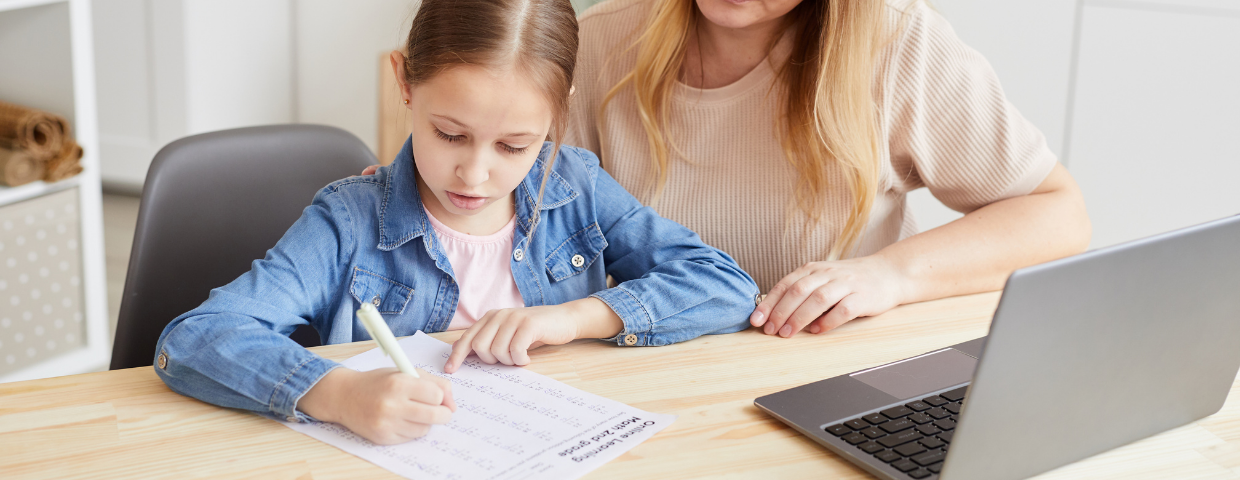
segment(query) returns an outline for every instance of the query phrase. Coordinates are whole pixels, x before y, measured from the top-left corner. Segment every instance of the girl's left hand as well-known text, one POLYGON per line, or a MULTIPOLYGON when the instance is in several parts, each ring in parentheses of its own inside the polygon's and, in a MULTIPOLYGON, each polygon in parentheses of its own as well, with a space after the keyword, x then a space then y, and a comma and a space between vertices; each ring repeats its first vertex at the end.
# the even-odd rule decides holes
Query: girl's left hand
POLYGON ((577 324, 565 305, 557 305, 491 310, 476 322, 455 342, 444 369, 445 373, 455 373, 472 350, 484 362, 490 364, 499 363, 522 366, 529 364, 528 350, 547 344, 556 345, 567 343, 577 338, 577 324))
POLYGON ((903 299, 908 298, 906 280, 892 263, 877 255, 837 261, 811 262, 787 275, 776 284, 750 317, 750 323, 768 335, 776 334, 789 338, 807 327, 810 333, 823 333, 859 317, 877 315, 903 303, 903 299))
POLYGON ((522 366, 530 364, 528 350, 544 345, 557 345, 567 343, 578 338, 606 338, 614 336, 623 328, 623 323, 607 304, 596 298, 590 297, 552 306, 540 306, 495 310, 490 311, 469 328, 453 345, 452 351, 444 368, 445 373, 455 373, 471 351, 477 353, 479 359, 488 364, 499 363, 522 366))

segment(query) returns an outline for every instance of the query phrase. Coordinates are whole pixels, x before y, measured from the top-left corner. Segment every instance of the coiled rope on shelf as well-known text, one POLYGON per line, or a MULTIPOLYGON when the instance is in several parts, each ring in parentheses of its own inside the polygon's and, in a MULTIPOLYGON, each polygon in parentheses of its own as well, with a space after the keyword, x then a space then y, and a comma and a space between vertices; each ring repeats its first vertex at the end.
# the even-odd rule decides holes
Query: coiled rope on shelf
POLYGON ((35 159, 45 161, 64 153, 65 143, 70 141, 68 124, 63 117, 34 109, 0 101, 0 146, 15 150, 22 150, 35 159))

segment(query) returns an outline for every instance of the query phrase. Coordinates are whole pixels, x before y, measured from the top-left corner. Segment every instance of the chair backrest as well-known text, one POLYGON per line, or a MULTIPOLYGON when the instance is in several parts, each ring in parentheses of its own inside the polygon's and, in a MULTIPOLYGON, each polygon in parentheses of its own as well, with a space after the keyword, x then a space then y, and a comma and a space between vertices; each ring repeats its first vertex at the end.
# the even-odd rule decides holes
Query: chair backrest
MULTIPOLYGON (((250 269, 252 260, 263 258, 310 203, 317 191, 333 181, 360 173, 364 167, 378 163, 366 145, 350 133, 334 127, 311 125, 281 125, 244 128, 208 133, 180 139, 162 148, 153 160, 145 182, 115 336, 111 369, 151 365, 159 334, 171 320, 203 303, 212 288, 223 286, 250 269)), ((293 334, 293 339, 308 347, 321 343, 318 333, 306 325, 293 334)))

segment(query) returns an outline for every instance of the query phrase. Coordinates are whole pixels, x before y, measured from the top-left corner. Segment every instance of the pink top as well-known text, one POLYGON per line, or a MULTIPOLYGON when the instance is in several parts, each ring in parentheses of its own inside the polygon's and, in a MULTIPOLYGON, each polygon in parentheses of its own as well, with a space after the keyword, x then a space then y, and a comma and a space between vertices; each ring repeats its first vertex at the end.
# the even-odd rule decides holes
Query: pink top
POLYGON ((447 227, 426 211, 428 218, 451 265, 460 293, 455 314, 447 330, 465 329, 472 325, 489 311, 497 309, 523 307, 524 302, 512 276, 510 262, 513 246, 513 233, 515 226, 515 216, 500 231, 484 236, 477 236, 461 233, 447 227))

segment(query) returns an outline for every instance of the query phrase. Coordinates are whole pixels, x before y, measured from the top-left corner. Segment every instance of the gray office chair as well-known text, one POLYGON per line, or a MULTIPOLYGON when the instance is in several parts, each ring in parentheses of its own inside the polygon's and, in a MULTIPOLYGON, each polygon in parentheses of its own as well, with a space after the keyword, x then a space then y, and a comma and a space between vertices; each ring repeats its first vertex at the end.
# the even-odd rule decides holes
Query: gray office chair
MULTIPOLYGON (((154 158, 146 179, 114 341, 111 369, 151 366, 159 334, 173 318, 202 304, 212 288, 223 286, 250 269, 252 260, 263 258, 310 203, 316 192, 332 181, 359 174, 365 167, 379 162, 358 138, 338 128, 312 125, 278 125, 236 129, 191 136, 166 145, 154 158)), ((321 344, 320 336, 312 327, 302 326, 291 337, 306 347, 321 344)))

